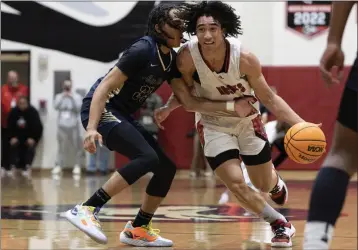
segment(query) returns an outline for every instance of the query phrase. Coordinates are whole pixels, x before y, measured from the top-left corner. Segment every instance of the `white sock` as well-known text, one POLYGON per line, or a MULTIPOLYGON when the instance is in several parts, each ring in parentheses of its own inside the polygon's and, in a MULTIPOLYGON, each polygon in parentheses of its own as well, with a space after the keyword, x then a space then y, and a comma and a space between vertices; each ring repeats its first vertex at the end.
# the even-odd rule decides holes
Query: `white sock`
POLYGON ((259 217, 263 218, 266 222, 271 223, 279 219, 284 221, 287 222, 286 218, 281 214, 278 212, 267 203, 266 203, 264 208, 261 214, 259 214, 259 217))
POLYGON ((306 223, 304 234, 304 238, 303 249, 308 250, 312 250, 316 249, 323 250, 328 250, 333 236, 334 228, 333 226, 325 222, 313 221, 311 221, 306 223))

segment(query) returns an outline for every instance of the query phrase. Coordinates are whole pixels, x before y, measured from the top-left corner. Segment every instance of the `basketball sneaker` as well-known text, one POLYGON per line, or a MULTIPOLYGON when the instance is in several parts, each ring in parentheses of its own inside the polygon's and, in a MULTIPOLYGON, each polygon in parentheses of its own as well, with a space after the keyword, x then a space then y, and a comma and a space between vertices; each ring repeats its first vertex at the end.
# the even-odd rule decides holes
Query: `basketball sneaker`
POLYGON ((159 236, 160 230, 158 229, 153 229, 152 226, 152 222, 150 221, 148 225, 139 227, 133 227, 131 221, 128 221, 124 229, 120 234, 120 242, 130 245, 134 246, 143 247, 170 247, 174 244, 171 240, 163 238, 159 236))
POLYGON ((72 209, 65 212, 66 219, 76 227, 86 234, 95 241, 100 244, 106 244, 108 240, 106 236, 103 232, 100 222, 97 216, 99 209, 94 207, 89 206, 85 206, 81 205, 77 205, 72 209))
POLYGON ((272 200, 273 201, 278 205, 283 205, 287 202, 288 198, 288 189, 285 183, 279 175, 277 173, 278 179, 278 181, 276 185, 269 193, 270 196, 272 200))
POLYGON ((228 203, 229 199, 229 190, 225 190, 221 195, 220 200, 218 202, 219 205, 222 205, 228 203))
POLYGON ((286 222, 282 220, 276 220, 270 224, 272 232, 274 233, 274 236, 271 241, 271 246, 274 247, 292 247, 292 239, 294 236, 296 231, 294 227, 290 222, 286 222))

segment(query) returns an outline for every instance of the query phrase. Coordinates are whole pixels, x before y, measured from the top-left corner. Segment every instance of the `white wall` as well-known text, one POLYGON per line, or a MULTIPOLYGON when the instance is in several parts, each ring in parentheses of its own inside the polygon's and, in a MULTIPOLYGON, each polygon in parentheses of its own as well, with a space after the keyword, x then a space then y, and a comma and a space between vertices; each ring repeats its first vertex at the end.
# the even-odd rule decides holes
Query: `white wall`
POLYGON ((274 47, 273 30, 274 28, 272 24, 274 17, 273 18, 275 3, 271 2, 228 2, 232 7, 236 9, 241 18, 241 23, 243 31, 243 35, 239 37, 242 41, 243 46, 247 49, 251 51, 258 56, 262 64, 269 65, 273 64, 274 58, 274 47))
MULTIPOLYGON (((244 35, 241 38, 245 47, 249 49, 257 55, 263 65, 269 65, 280 66, 284 65, 299 66, 308 65, 317 66, 321 55, 325 45, 328 32, 327 31, 311 39, 308 39, 286 28, 285 2, 229 2, 238 12, 241 16, 244 35)), ((1 50, 31 50, 31 101, 33 106, 38 107, 39 100, 43 99, 47 100, 48 106, 48 114, 44 119, 43 153, 37 157, 35 165, 40 165, 45 168, 52 167, 55 161, 57 147, 56 140, 56 121, 57 113, 53 110, 52 105, 54 90, 54 78, 53 71, 58 70, 70 70, 71 72, 74 88, 84 88, 89 89, 96 79, 106 73, 113 63, 102 63, 95 61, 81 58, 60 52, 44 49, 37 47, 5 40, 1 40, 1 50), (38 58, 43 55, 48 56, 49 60, 48 75, 44 81, 39 81, 38 68, 38 58)), ((356 55, 357 47, 357 25, 356 8, 351 13, 346 29, 343 41, 343 46, 346 57, 346 64, 351 65, 356 55)), ((129 11, 124 9, 118 9, 118 16, 123 16, 126 14, 119 11, 129 11)))

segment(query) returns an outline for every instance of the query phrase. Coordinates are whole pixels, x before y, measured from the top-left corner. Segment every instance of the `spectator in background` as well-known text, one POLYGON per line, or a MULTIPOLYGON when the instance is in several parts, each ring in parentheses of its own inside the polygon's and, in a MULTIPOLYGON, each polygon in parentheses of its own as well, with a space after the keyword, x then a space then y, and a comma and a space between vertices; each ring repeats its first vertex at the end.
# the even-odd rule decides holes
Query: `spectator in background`
POLYGON ((52 169, 52 174, 56 175, 62 173, 62 168, 64 164, 64 160, 66 157, 65 152, 76 152, 76 162, 73 169, 73 174, 81 174, 81 167, 80 167, 83 154, 82 147, 82 140, 80 135, 79 118, 79 114, 82 102, 81 96, 74 92, 72 92, 72 83, 69 79, 63 82, 63 91, 55 96, 54 104, 54 108, 58 111, 57 128, 58 151, 57 155, 56 166, 52 169))
POLYGON ((204 176, 209 177, 213 174, 211 169, 204 155, 203 149, 198 133, 196 129, 192 129, 194 130, 190 133, 188 135, 189 138, 193 138, 193 156, 191 164, 190 177, 194 178, 199 177, 203 172, 204 176))
POLYGON ((10 141, 10 165, 19 169, 21 169, 24 176, 31 176, 31 167, 35 154, 35 150, 38 143, 42 136, 43 128, 41 120, 38 112, 33 106, 29 105, 27 98, 22 96, 18 99, 16 107, 11 110, 8 116, 8 130, 10 141))
POLYGON ((17 101, 20 96, 27 96, 29 95, 27 86, 19 82, 19 77, 17 72, 12 70, 8 72, 7 81, 1 88, 1 165, 3 168, 8 170, 10 168, 9 163, 9 139, 7 122, 7 118, 11 109, 15 107, 17 101))
POLYGON ((146 100, 139 112, 138 122, 156 139, 158 139, 158 133, 159 129, 157 125, 155 124, 154 119, 154 109, 158 109, 162 106, 163 102, 161 97, 155 93, 152 93, 146 100))
POLYGON ((97 160, 99 164, 99 170, 102 175, 107 175, 109 171, 108 168, 109 156, 110 150, 105 146, 100 146, 97 140, 96 142, 96 146, 97 150, 94 154, 90 154, 89 163, 87 169, 87 174, 90 175, 95 174, 97 171, 97 160))

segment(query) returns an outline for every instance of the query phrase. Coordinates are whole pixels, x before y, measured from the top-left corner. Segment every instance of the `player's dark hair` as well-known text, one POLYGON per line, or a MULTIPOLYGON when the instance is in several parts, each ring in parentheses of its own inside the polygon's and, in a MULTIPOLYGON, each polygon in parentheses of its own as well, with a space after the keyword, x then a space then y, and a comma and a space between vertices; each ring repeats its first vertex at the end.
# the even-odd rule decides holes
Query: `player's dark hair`
POLYGON ((196 35, 196 29, 197 21, 200 17, 205 16, 210 16, 214 18, 214 20, 218 21, 225 32, 225 36, 233 36, 242 35, 242 30, 241 25, 240 16, 235 14, 235 9, 231 7, 231 6, 220 1, 203 1, 199 2, 193 3, 188 3, 182 4, 180 14, 179 12, 178 17, 184 21, 184 29, 188 34, 192 35, 196 35))
POLYGON ((182 23, 180 22, 175 22, 170 15, 170 11, 177 8, 178 4, 174 3, 162 3, 153 8, 149 15, 146 35, 154 37, 159 43, 166 45, 166 40, 167 34, 163 31, 162 27, 166 24, 176 29, 182 29, 182 23), (158 31, 154 28, 158 24, 158 29, 162 32, 161 33, 157 32, 158 31))

